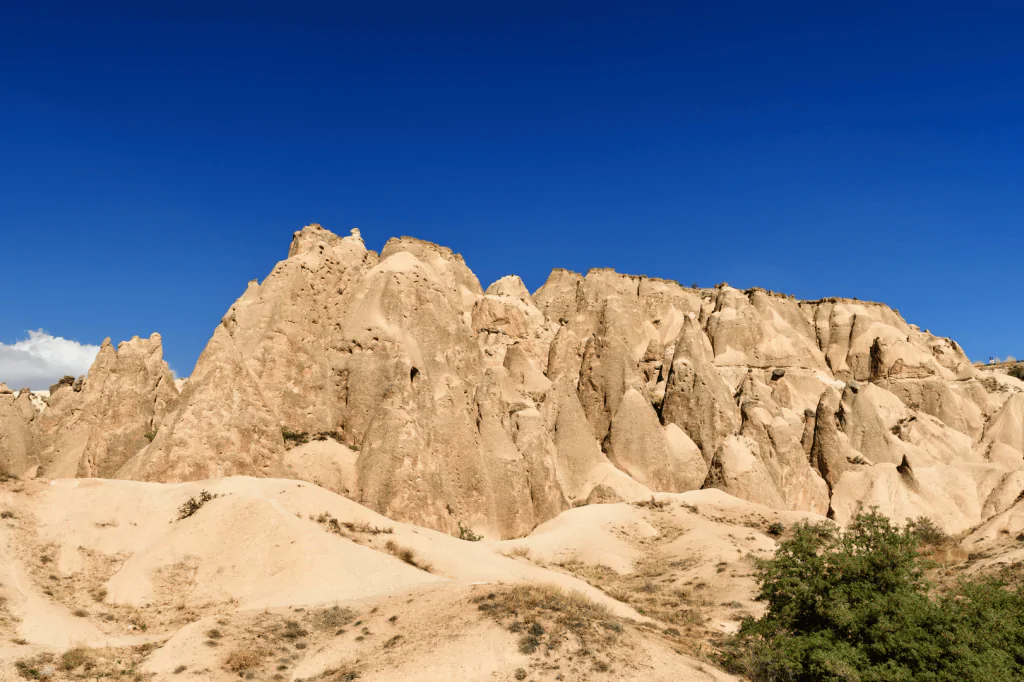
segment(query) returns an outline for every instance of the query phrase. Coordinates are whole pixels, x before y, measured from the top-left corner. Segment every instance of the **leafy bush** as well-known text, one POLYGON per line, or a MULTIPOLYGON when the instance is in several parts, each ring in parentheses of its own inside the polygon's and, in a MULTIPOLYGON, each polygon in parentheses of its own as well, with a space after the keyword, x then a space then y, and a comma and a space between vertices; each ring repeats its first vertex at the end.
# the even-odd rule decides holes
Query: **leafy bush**
POLYGON ((1012 367, 1007 371, 1009 375, 1021 380, 1024 381, 1024 364, 1019 364, 1012 367))
POLYGON ((892 525, 887 518, 874 511, 857 516, 845 532, 828 523, 794 525, 792 538, 782 542, 774 558, 757 561, 756 574, 761 589, 757 599, 767 602, 767 612, 760 620, 746 619, 737 636, 724 645, 723 664, 757 682, 878 682, 897 680, 920 682, 1006 681, 1024 679, 1024 594, 993 578, 961 583, 944 594, 933 595, 924 574, 928 565, 919 552, 921 520, 902 528, 892 525))
POLYGON ((190 517, 196 513, 205 503, 214 499, 219 496, 210 493, 204 489, 200 493, 198 497, 192 497, 180 506, 178 510, 178 520, 182 520, 190 517))
POLYGON ((776 521, 769 524, 767 530, 767 534, 773 537, 779 537, 783 535, 785 531, 785 527, 780 521, 776 521))
POLYGON ((912 520, 907 523, 907 528, 913 532, 921 544, 933 548, 939 548, 950 542, 950 537, 928 517, 923 516, 912 520))

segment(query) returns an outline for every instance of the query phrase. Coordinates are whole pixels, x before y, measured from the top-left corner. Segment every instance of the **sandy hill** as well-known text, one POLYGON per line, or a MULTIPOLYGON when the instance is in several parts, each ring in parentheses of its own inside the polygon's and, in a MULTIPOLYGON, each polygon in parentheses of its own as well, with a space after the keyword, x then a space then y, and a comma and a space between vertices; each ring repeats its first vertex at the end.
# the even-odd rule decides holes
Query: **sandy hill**
POLYGON ((433 530, 393 521, 329 491, 300 481, 231 477, 196 483, 165 484, 93 479, 4 482, 0 496, 0 659, 10 680, 30 666, 67 679, 89 679, 102 673, 135 675, 145 679, 285 679, 369 679, 463 680, 528 679, 731 680, 707 661, 709 636, 734 629, 743 615, 757 612, 749 572, 751 557, 771 552, 776 542, 764 532, 776 520, 787 525, 810 514, 774 511, 712 490, 657 495, 644 503, 593 505, 567 511, 518 540, 461 540, 433 530))

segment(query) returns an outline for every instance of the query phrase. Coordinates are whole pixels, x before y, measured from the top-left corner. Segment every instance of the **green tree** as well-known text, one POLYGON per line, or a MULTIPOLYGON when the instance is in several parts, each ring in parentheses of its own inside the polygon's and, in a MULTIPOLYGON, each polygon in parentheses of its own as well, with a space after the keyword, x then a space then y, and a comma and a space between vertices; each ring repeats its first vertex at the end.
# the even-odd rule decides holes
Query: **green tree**
POLYGON ((929 565, 917 551, 923 529, 933 528, 919 520, 900 529, 874 510, 856 517, 844 532, 831 523, 796 524, 791 538, 781 543, 775 558, 757 561, 756 574, 761 588, 757 599, 767 602, 767 612, 760 620, 746 619, 736 637, 725 648, 724 661, 728 667, 758 682, 965 682, 975 680, 999 682, 1024 679, 1024 596, 993 579, 963 583, 948 593, 934 598, 924 572, 929 565))

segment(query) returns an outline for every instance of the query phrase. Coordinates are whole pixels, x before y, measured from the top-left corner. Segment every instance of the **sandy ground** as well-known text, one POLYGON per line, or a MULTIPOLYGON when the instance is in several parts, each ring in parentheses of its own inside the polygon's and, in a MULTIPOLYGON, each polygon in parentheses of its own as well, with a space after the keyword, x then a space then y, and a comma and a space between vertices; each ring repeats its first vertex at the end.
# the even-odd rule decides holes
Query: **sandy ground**
POLYGON ((775 512, 713 490, 658 495, 645 503, 592 505, 569 510, 519 540, 467 542, 427 529, 389 520, 345 498, 303 481, 235 477, 187 484, 160 484, 99 479, 5 482, 0 489, 0 679, 91 679, 108 674, 132 679, 399 680, 728 680, 713 664, 715 635, 735 630, 744 615, 757 614, 750 558, 775 550, 768 524, 778 521, 787 526, 809 514, 775 512), (206 490, 212 497, 183 519, 180 507, 206 490))

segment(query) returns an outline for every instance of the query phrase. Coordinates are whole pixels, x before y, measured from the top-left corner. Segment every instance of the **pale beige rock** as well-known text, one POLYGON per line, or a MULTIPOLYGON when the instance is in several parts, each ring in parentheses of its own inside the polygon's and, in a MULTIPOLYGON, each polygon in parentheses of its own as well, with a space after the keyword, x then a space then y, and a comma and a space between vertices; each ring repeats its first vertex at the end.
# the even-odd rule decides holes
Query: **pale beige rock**
POLYGON ((38 419, 39 474, 51 478, 81 476, 86 477, 113 477, 124 464, 149 445, 165 415, 175 407, 179 396, 169 369, 162 356, 162 340, 158 333, 146 339, 136 337, 115 347, 106 338, 84 381, 60 389, 50 399, 50 406, 38 419))
POLYGON ((39 464, 38 451, 35 431, 38 414, 26 390, 16 394, 7 388, 5 384, 0 384, 0 474, 22 477, 31 474, 39 464))
POLYGON ((993 415, 985 429, 984 438, 985 443, 999 443, 1007 445, 1019 451, 1024 451, 1024 393, 1017 393, 1008 399, 998 411, 993 415))
POLYGON ((686 318, 675 343, 675 350, 667 383, 662 412, 663 421, 676 423, 700 448, 706 461, 710 460, 726 437, 739 427, 739 414, 730 387, 720 375, 711 358, 710 344, 694 316, 690 313, 686 318))

